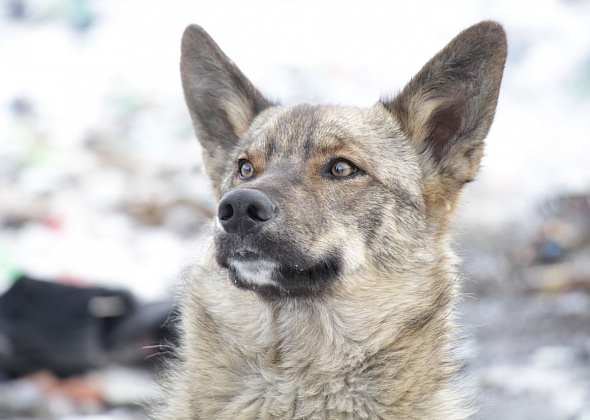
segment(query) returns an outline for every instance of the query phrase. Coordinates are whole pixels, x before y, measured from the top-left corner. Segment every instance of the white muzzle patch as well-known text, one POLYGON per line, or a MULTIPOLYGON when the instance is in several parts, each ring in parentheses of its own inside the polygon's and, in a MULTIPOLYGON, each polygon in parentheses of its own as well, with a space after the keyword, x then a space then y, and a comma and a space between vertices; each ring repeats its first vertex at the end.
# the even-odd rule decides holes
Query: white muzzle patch
POLYGON ((273 280, 273 274, 278 268, 278 264, 268 260, 262 260, 246 261, 230 258, 228 260, 228 264, 237 274, 241 280, 252 285, 258 286, 267 285, 273 285, 277 284, 273 280))

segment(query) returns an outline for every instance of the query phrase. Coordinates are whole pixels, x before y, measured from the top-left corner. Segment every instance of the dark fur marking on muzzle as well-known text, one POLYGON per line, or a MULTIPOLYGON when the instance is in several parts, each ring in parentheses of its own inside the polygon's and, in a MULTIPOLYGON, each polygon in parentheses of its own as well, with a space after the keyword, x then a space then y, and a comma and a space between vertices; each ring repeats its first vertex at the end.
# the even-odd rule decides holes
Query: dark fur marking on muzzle
POLYGON ((273 281, 276 285, 256 285, 248 282, 242 279, 237 271, 226 262, 221 265, 227 269, 231 280, 237 287, 246 290, 252 290, 267 298, 298 297, 317 295, 328 289, 332 284, 336 282, 342 270, 342 259, 338 253, 334 253, 321 261, 316 263, 309 267, 301 268, 293 266, 280 265, 273 275, 273 281))

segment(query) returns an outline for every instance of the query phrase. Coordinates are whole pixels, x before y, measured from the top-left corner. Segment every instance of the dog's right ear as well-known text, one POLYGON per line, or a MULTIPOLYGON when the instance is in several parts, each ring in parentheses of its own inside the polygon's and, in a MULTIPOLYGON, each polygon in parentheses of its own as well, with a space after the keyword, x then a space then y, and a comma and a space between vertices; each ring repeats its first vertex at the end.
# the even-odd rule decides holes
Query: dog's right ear
POLYGON ((208 34, 199 25, 190 25, 185 31, 182 40, 181 67, 181 75, 185 98, 196 134, 203 148, 203 159, 206 171, 212 182, 218 199, 220 195, 220 185, 228 166, 234 162, 228 162, 228 157, 231 151, 238 143, 256 116, 263 110, 273 104, 264 98, 233 62, 228 58, 208 34))

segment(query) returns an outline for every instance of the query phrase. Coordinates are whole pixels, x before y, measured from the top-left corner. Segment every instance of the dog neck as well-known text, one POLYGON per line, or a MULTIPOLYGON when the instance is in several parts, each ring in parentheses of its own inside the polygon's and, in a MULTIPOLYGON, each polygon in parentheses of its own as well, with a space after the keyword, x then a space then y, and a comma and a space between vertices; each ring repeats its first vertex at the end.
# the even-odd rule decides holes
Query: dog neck
MULTIPOLYGON (((182 369, 177 369, 180 376, 189 375, 190 379, 174 381, 200 387, 206 391, 192 391, 195 406, 201 407, 202 418, 313 418, 313 412, 334 412, 333 418, 466 418, 460 399, 454 396, 452 380, 458 370, 451 357, 452 306, 454 299, 453 281, 448 277, 430 279, 437 286, 424 300, 424 288, 428 286, 412 278, 381 279, 375 276, 370 280, 375 284, 371 290, 344 290, 338 295, 331 294, 307 298, 264 299, 254 292, 241 290, 233 286, 224 272, 211 263, 205 272, 197 272, 191 283, 191 291, 184 301, 183 314, 183 341, 180 354, 182 369), (394 293, 402 280, 406 296, 394 293), (413 293, 422 294, 422 300, 417 300, 413 293), (348 412, 359 416, 347 417, 348 412)), ((365 277, 361 283, 347 278, 349 284, 370 284, 365 277)), ((436 269, 433 274, 449 271, 436 269)))

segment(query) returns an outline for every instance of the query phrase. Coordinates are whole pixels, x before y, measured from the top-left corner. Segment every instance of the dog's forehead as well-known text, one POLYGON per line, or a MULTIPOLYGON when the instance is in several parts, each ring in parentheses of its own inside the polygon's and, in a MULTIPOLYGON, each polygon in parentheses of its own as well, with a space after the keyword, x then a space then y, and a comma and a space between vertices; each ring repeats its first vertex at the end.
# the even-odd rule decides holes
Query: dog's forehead
POLYGON ((353 148, 360 152, 365 151, 371 154, 371 149, 384 146, 381 144, 396 134, 395 125, 392 118, 377 109, 370 108, 366 109, 360 108, 329 106, 318 106, 306 104, 288 108, 275 108, 262 115, 253 124, 247 135, 249 154, 267 157, 285 155, 290 157, 299 156, 303 159, 309 159, 310 155, 320 153, 337 153, 341 150, 353 148))

